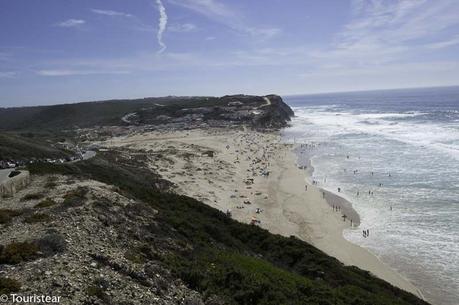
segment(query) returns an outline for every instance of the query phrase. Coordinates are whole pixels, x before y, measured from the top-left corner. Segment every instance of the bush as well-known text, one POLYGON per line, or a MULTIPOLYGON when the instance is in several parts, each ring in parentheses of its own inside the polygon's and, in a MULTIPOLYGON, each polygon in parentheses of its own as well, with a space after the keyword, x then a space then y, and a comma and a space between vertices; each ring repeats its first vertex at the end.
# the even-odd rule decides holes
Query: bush
POLYGON ((42 200, 41 202, 36 205, 35 204, 35 208, 45 208, 55 205, 56 203, 55 201, 49 198, 42 200))
POLYGON ((56 181, 57 181, 57 177, 53 176, 52 176, 48 178, 46 183, 44 187, 47 189, 53 189, 57 186, 56 181))
POLYGON ((23 201, 38 200, 44 198, 44 195, 41 193, 30 193, 32 194, 28 194, 21 198, 21 201, 23 201))
POLYGON ((96 297, 105 303, 110 304, 111 304, 111 299, 109 295, 105 292, 109 286, 109 284, 106 280, 99 278, 95 280, 92 286, 87 287, 86 292, 88 296, 92 296, 96 297))
POLYGON ((75 207, 83 205, 86 199, 86 195, 88 191, 88 189, 84 187, 78 187, 76 190, 70 191, 64 196, 64 200, 63 205, 65 207, 75 207))
POLYGON ((0 246, 0 264, 16 264, 34 259, 38 257, 38 253, 39 249, 37 245, 33 243, 27 242, 13 242, 5 246, 0 246))
POLYGON ((144 256, 142 254, 138 253, 133 249, 129 249, 124 253, 124 257, 131 262, 135 264, 142 264, 146 262, 146 260, 144 256))
POLYGON ((60 253, 66 250, 67 243, 63 236, 56 232, 51 232, 53 233, 49 233, 42 238, 36 241, 36 243, 40 250, 44 255, 49 256, 59 253, 60 253))
POLYGON ((4 209, 0 209, 0 224, 5 224, 9 223, 12 219, 13 218, 18 216, 22 214, 22 211, 16 210, 4 209))
POLYGON ((0 278, 0 295, 8 294, 16 292, 20 291, 21 285, 17 280, 9 278, 1 277, 0 278))
POLYGON ((24 218, 24 222, 31 224, 35 223, 46 222, 50 221, 51 219, 51 218, 48 214, 40 213, 36 213, 24 218))

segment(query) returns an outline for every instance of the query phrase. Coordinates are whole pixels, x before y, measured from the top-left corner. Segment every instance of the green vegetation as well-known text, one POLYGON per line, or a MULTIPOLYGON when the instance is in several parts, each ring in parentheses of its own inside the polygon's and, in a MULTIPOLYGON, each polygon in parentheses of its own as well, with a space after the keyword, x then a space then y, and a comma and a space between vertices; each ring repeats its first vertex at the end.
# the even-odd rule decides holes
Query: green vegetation
POLYGON ((48 214, 39 213, 35 213, 31 215, 24 218, 24 222, 27 223, 31 224, 35 223, 48 222, 52 219, 51 218, 48 214))
MULTIPOLYGON (((78 126, 80 128, 109 125, 118 125, 122 123, 121 117, 128 113, 134 112, 144 108, 153 107, 157 104, 166 104, 170 105, 179 103, 183 105, 193 102, 206 101, 206 98, 169 98, 150 98, 131 100, 116 100, 96 102, 89 102, 70 104, 47 106, 12 108, 0 108, 0 130, 19 130, 28 131, 43 130, 55 133, 55 130, 66 129, 70 129, 78 126)), ((35 135, 28 132, 23 132, 22 136, 32 135, 31 139, 35 139, 35 135)))
POLYGON ((17 280, 10 278, 0 277, 0 295, 3 295, 17 292, 20 290, 21 286, 21 285, 17 280))
POLYGON ((50 256, 62 252, 66 249, 66 242, 63 236, 56 232, 51 231, 42 237, 42 238, 30 241, 18 242, 12 242, 6 245, 0 245, 0 264, 18 264, 22 262, 30 261, 45 256, 50 256))
POLYGON ((148 244, 142 244, 142 245, 129 249, 125 252, 124 257, 128 260, 136 264, 142 264, 150 260, 154 260, 158 258, 158 257, 152 250, 148 244))
MULTIPOLYGON (((117 187, 124 195, 149 204, 159 213, 154 217, 157 225, 150 228, 156 236, 173 240, 176 246, 160 257, 160 261, 189 286, 202 292, 204 296, 217 295, 229 304, 329 304, 340 305, 349 304, 358 305, 362 304, 383 305, 428 304, 411 294, 403 291, 355 267, 348 267, 305 242, 295 238, 287 238, 272 234, 258 227, 239 223, 227 217, 222 213, 194 199, 167 192, 168 184, 157 175, 145 169, 136 166, 135 161, 122 159, 120 155, 106 153, 84 162, 62 165, 34 164, 28 169, 34 174, 69 174, 100 181, 117 187)), ((146 256, 148 246, 142 250, 134 249, 131 258, 148 260, 157 258, 146 256)))
POLYGON ((69 152, 52 147, 49 143, 49 136, 42 136, 38 138, 34 138, 26 137, 21 134, 2 132, 0 134, 0 160, 12 159, 17 160, 32 158, 62 158, 70 155, 69 152))
POLYGON ((88 296, 92 296, 97 298, 107 304, 112 304, 111 299, 109 295, 106 292, 108 286, 108 282, 103 279, 99 278, 95 280, 94 279, 94 283, 86 289, 86 293, 88 296))
POLYGON ((36 205, 35 204, 35 208, 45 208, 50 207, 55 205, 56 203, 55 201, 49 198, 45 199, 40 202, 36 205))
POLYGON ((44 198, 44 194, 40 193, 31 193, 29 194, 28 194, 22 197, 21 200, 22 201, 38 200, 44 198))
POLYGON ((86 195, 88 191, 87 188, 83 187, 78 187, 76 190, 70 191, 64 196, 64 200, 63 204, 64 208, 75 207, 83 205, 86 199, 86 195))
POLYGON ((44 186, 47 189, 54 189, 57 185, 56 180, 57 182, 57 177, 51 176, 50 178, 49 176, 44 186))
POLYGON ((134 249, 128 249, 124 254, 124 256, 125 258, 133 263, 138 264, 142 264, 146 262, 146 258, 140 253, 139 253, 134 249))
POLYGON ((16 210, 4 209, 0 209, 0 224, 8 224, 13 218, 18 216, 22 214, 22 211, 16 210))
POLYGON ((5 246, 0 246, 0 264, 17 264, 21 262, 26 261, 32 260, 38 257, 38 253, 39 249, 37 245, 33 243, 27 242, 13 242, 5 246))
POLYGON ((266 101, 261 96, 253 96, 237 95, 235 96, 213 97, 175 97, 149 98, 130 100, 116 100, 47 106, 12 108, 0 108, 0 130, 11 131, 20 131, 22 137, 30 137, 33 141, 38 136, 30 131, 51 132, 55 134, 55 130, 73 130, 77 128, 92 128, 98 126, 110 126, 127 124, 121 118, 128 114, 135 113, 134 119, 137 123, 146 124, 164 123, 164 119, 170 117, 176 118, 192 114, 200 114, 204 121, 213 120, 223 120, 230 121, 237 120, 247 123, 253 123, 250 113, 243 118, 239 115, 234 116, 235 111, 239 106, 234 106, 234 104, 255 108, 265 104, 264 110, 271 109, 267 114, 260 118, 258 123, 253 125, 268 127, 283 126, 286 120, 293 115, 293 111, 276 96, 270 96, 272 105, 266 105, 266 101), (232 105, 232 108, 227 108, 232 105))

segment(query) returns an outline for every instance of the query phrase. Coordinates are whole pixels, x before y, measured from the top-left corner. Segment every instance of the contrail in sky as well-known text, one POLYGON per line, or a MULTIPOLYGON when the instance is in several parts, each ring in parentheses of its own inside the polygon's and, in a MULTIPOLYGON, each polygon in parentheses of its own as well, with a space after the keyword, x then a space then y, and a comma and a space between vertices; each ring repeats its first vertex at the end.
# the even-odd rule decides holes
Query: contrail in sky
POLYGON ((157 41, 161 48, 156 53, 161 54, 165 50, 167 46, 166 45, 163 41, 163 34, 166 29, 168 18, 167 13, 166 15, 166 10, 161 0, 156 0, 157 5, 160 16, 159 17, 159 26, 157 34, 157 41))

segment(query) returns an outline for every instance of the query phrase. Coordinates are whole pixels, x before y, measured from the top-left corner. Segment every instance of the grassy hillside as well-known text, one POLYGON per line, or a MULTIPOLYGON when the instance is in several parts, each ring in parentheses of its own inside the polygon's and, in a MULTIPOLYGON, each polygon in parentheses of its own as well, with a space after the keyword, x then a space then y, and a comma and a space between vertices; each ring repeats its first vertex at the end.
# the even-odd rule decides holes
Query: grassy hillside
POLYGON ((69 152, 52 147, 49 140, 53 139, 47 136, 36 134, 18 134, 5 132, 0 134, 0 160, 9 159, 19 160, 33 158, 58 158, 70 155, 69 152))
POLYGON ((413 295, 403 291, 355 267, 347 267, 309 244, 296 238, 287 238, 272 234, 258 227, 239 223, 227 217, 221 212, 189 197, 181 196, 168 192, 168 182, 163 180, 156 174, 142 167, 142 161, 126 160, 114 153, 100 153, 97 157, 87 161, 63 165, 35 164, 30 167, 32 174, 56 173, 94 179, 114 186, 124 195, 146 203, 159 212, 155 217, 157 222, 144 228, 158 240, 166 240, 168 246, 160 251, 161 255, 151 256, 148 247, 154 244, 154 240, 144 240, 146 246, 140 249, 133 249, 132 256, 159 262, 176 277, 185 282, 187 286, 200 292, 204 297, 216 295, 227 304, 330 304, 377 305, 428 304, 413 295))
POLYGON ((156 125, 168 123, 189 123, 217 121, 223 124, 229 124, 233 121, 258 127, 282 127, 293 115, 293 111, 284 103, 280 97, 272 95, 268 97, 272 100, 268 105, 262 96, 234 95, 236 96, 212 97, 176 97, 150 98, 130 100, 117 100, 48 106, 13 108, 0 108, 0 130, 21 131, 52 130, 69 130, 77 128, 89 128, 97 126, 116 126, 128 124, 122 118, 126 115, 136 113, 129 121, 129 124, 141 125, 148 124, 156 125), (257 115, 252 112, 257 109, 257 115))
POLYGON ((51 130, 55 128, 64 128, 68 129, 76 127, 84 128, 99 125, 118 125, 122 124, 121 117, 125 114, 141 110, 146 107, 151 107, 157 104, 166 104, 170 105, 179 103, 183 105, 192 102, 198 102, 206 99, 197 97, 193 98, 182 98, 167 97, 163 98, 150 98, 130 100, 115 100, 95 102, 86 102, 82 103, 32 107, 10 108, 0 108, 0 130, 17 130, 46 129, 51 130))

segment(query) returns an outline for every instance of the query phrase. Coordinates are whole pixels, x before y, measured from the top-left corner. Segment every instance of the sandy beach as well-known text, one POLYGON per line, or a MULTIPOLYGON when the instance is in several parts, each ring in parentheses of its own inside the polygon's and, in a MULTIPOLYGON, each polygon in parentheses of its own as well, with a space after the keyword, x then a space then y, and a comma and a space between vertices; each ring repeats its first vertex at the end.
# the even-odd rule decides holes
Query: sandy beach
POLYGON ((368 271, 398 287, 422 297, 419 291, 407 280, 383 263, 375 256, 365 249, 349 242, 343 236, 343 229, 351 227, 350 218, 354 225, 358 224, 358 216, 343 198, 322 190, 309 182, 307 170, 298 167, 292 145, 282 143, 278 132, 263 133, 238 129, 210 129, 202 130, 159 132, 141 132, 111 139, 100 144, 106 147, 127 147, 126 153, 140 150, 148 152, 148 166, 157 170, 167 179, 176 184, 176 192, 196 198, 213 207, 225 212, 229 212, 234 219, 246 223, 254 223, 276 234, 287 236, 295 236, 308 242, 347 265, 353 265, 368 271), (337 212, 332 206, 341 206, 337 212), (342 213, 347 214, 347 219, 343 220, 342 213))

